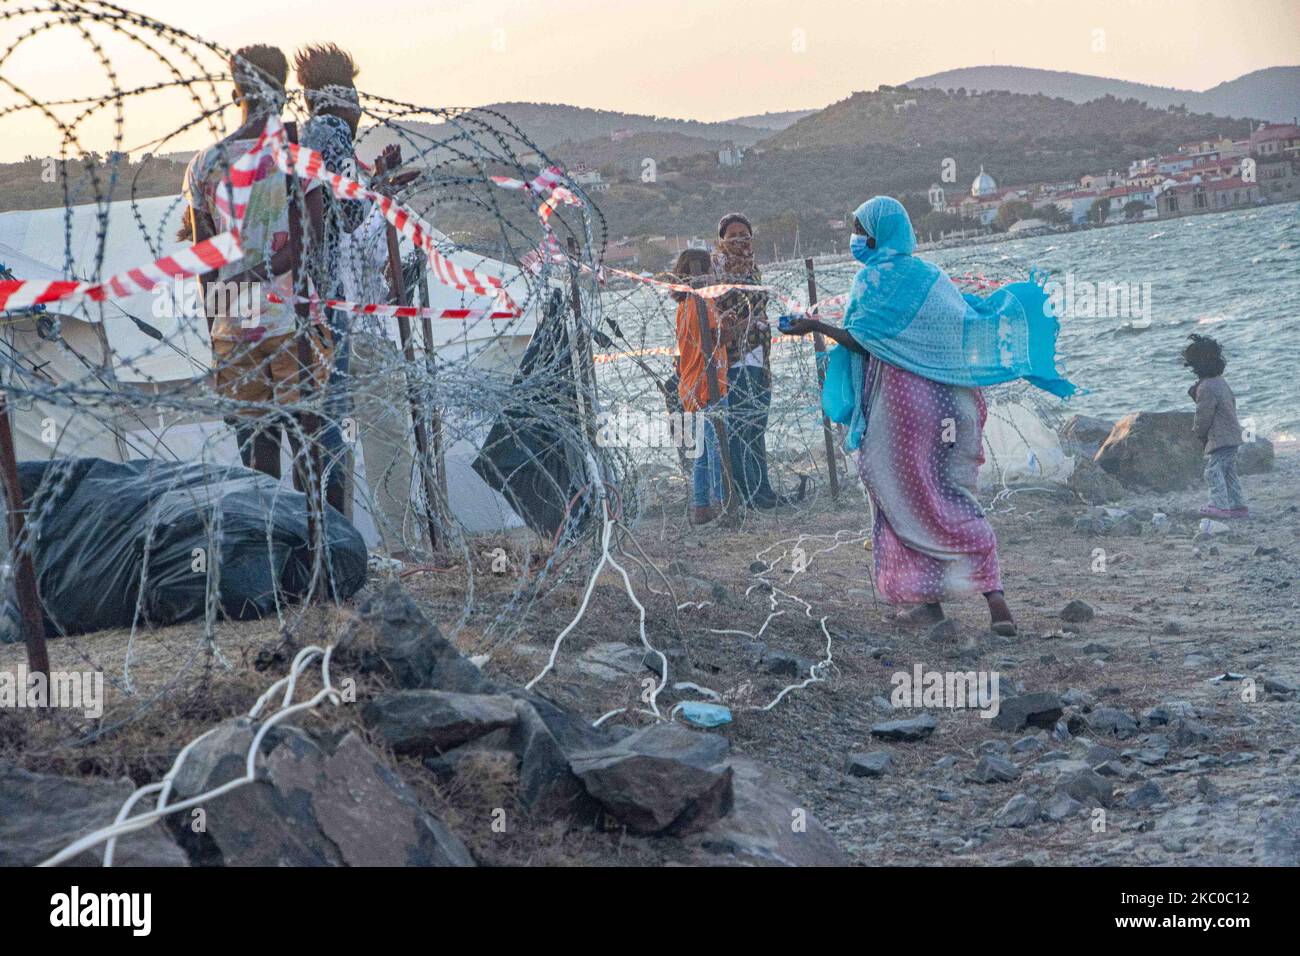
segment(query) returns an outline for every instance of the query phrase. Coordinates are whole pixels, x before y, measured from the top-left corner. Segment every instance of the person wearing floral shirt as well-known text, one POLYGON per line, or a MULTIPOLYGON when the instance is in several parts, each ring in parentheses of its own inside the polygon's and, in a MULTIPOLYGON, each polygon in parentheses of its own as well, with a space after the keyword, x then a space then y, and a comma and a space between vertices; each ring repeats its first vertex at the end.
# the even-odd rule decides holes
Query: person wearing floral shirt
MULTIPOLYGON (((286 180, 268 155, 261 160, 248 196, 240 236, 242 258, 198 278, 210 334, 214 363, 214 387, 220 395, 243 406, 227 420, 233 425, 244 465, 280 477, 280 429, 302 415, 291 409, 302 401, 299 335, 307 337, 307 377, 322 388, 330 366, 332 349, 328 331, 315 325, 299 333, 292 298, 294 294, 286 180)), ((241 124, 233 133, 196 154, 185 171, 183 195, 188 205, 189 238, 196 243, 229 229, 232 225, 220 202, 233 165, 254 146, 268 119, 282 111, 288 64, 283 52, 272 46, 254 45, 238 50, 229 60, 236 102, 241 110, 241 124)), ((302 182, 308 234, 318 235, 322 227, 322 192, 318 183, 302 182)), ((293 436, 302 430, 294 424, 289 430, 296 463, 294 485, 303 491, 306 481, 304 459, 293 436)))

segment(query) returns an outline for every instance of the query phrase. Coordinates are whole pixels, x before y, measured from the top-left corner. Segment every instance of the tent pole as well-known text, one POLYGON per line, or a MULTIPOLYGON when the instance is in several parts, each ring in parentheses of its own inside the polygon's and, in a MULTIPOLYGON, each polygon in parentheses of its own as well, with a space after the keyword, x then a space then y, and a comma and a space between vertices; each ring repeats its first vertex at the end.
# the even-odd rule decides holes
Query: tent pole
POLYGON ((30 549, 22 548, 25 522, 23 495, 18 473, 10 420, 4 392, 0 389, 0 472, 3 476, 11 562, 14 571, 16 595, 20 613, 20 631, 26 646, 29 674, 40 673, 49 681, 49 664, 44 632, 43 616, 30 549))
MULTIPOLYGON (((441 552, 443 543, 437 516, 438 501, 437 486, 433 477, 428 437, 418 393, 418 385, 413 378, 416 360, 409 317, 398 316, 399 336, 406 364, 405 374, 408 384, 408 395, 418 458, 417 462, 426 502, 426 516, 431 552, 441 552)), ((395 303, 400 306, 408 304, 397 231, 391 223, 386 226, 387 251, 392 291, 395 303)), ((401 162, 400 152, 394 164, 401 162)), ((427 334, 431 337, 431 327, 427 334)))
MULTIPOLYGON (((324 477, 319 445, 320 419, 314 412, 306 411, 298 415, 304 434, 304 447, 301 453, 307 460, 304 467, 299 468, 307 504, 308 541, 312 557, 312 570, 304 604, 319 598, 318 585, 324 566, 324 477)), ((295 295, 301 298, 306 290, 303 271, 303 219, 306 211, 298 202, 297 177, 289 173, 286 177, 291 254, 291 273, 295 295)), ((298 403, 306 405, 315 391, 315 381, 311 373, 312 359, 309 341, 311 319, 309 303, 296 302, 296 343, 298 364, 298 403)), ((290 121, 284 124, 288 141, 297 144, 297 122, 290 121)))
MULTIPOLYGON (((829 419, 823 411, 822 426, 825 444, 832 500, 837 499, 839 492, 838 466, 832 429, 829 419)), ((813 258, 809 257, 805 259, 810 310, 817 302, 817 292, 813 258)), ((825 341, 820 333, 814 331, 813 338, 814 350, 819 355, 825 352, 825 341)), ((821 361, 815 361, 819 389, 819 396, 825 380, 825 370, 821 361)))

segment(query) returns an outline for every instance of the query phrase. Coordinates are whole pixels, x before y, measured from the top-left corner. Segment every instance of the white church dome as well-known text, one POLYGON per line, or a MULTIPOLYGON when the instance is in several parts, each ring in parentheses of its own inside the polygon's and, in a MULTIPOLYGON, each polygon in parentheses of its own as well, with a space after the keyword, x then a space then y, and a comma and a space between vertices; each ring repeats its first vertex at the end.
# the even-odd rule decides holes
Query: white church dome
POLYGON ((984 167, 981 165, 979 174, 972 183, 971 188, 971 195, 976 198, 981 198, 989 196, 996 192, 998 187, 996 181, 984 171, 984 167))

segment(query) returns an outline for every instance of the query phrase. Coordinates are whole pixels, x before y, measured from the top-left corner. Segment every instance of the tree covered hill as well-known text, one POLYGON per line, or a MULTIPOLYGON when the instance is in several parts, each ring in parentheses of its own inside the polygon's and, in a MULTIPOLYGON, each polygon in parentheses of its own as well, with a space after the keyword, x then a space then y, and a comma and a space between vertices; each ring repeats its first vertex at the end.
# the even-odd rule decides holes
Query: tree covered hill
POLYGON ((1192 111, 1232 117, 1256 117, 1275 122, 1292 122, 1300 105, 1300 66, 1276 66, 1252 72, 1202 91, 1156 86, 1085 74, 1011 66, 977 66, 946 71, 911 80, 906 85, 911 88, 999 90, 1025 94, 1041 94, 1081 103, 1109 95, 1122 99, 1134 98, 1158 109, 1180 105, 1192 111))
POLYGON ((882 87, 874 92, 859 92, 793 124, 764 141, 764 148, 804 148, 868 143, 910 145, 958 144, 993 140, 1031 144, 1102 138, 1149 147, 1191 141, 1219 134, 1242 138, 1249 134, 1249 120, 1227 120, 1207 114, 1192 114, 1178 106, 1159 111, 1135 99, 1122 100, 1109 96, 1081 104, 1047 96, 1000 92, 981 93, 900 87, 882 87))

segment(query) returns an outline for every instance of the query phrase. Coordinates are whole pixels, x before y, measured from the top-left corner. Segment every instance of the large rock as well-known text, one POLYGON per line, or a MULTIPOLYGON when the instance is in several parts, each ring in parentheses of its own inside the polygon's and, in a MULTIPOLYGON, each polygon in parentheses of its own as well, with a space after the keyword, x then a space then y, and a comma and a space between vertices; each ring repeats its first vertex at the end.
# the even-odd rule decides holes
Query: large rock
POLYGON ((435 689, 466 693, 484 693, 493 690, 492 684, 479 669, 459 652, 423 614, 408 593, 396 582, 390 582, 381 592, 364 602, 358 609, 358 616, 339 639, 333 660, 364 673, 382 672, 403 689, 435 689))
POLYGON ((1111 807, 1114 802, 1113 787, 1107 780, 1091 769, 1084 769, 1077 772, 1059 784, 1058 790, 1087 807, 1111 807))
POLYGON ((1017 732, 1030 725, 1047 729, 1053 728, 1056 722, 1063 714, 1063 705, 1059 696, 1051 692, 1038 692, 1000 699, 998 714, 991 719, 992 727, 1007 732, 1017 732))
MULTIPOLYGON (((0 866, 32 866, 42 862, 76 840, 113 823, 125 800, 137 789, 128 779, 117 780, 66 778, 29 772, 16 767, 0 765, 0 866)), ((156 824, 118 839, 114 852, 114 866, 187 866, 188 858, 161 824, 156 824)), ((100 866, 103 860, 104 843, 73 856, 65 866, 100 866)), ((154 805, 147 799, 133 809, 137 814, 154 805)))
POLYGON ((1016 794, 998 812, 995 817, 994 826, 1006 828, 1022 828, 1028 826, 1037 821, 1042 814, 1042 808, 1038 802, 1025 794, 1016 794))
POLYGON ((1067 454, 1086 459, 1092 459, 1113 430, 1115 422, 1105 419, 1075 414, 1059 431, 1063 448, 1067 454))
POLYGON ((614 818, 636 833, 684 835, 702 830, 721 818, 733 805, 732 770, 723 763, 729 745, 724 737, 693 732, 673 723, 660 723, 644 728, 607 747, 570 755, 570 765, 588 792, 614 818))
POLYGON ((451 749, 499 729, 512 726, 518 719, 514 700, 510 696, 466 694, 434 690, 403 690, 383 694, 365 705, 362 711, 363 719, 396 753, 414 755, 434 755, 451 749))
POLYGON ((589 676, 606 681, 624 681, 629 677, 640 676, 644 670, 643 659, 646 653, 643 647, 634 647, 622 642, 604 642, 597 644, 583 652, 575 661, 576 668, 589 676))
POLYGON ((1114 736, 1124 740, 1131 737, 1137 732, 1138 722, 1129 714, 1116 708, 1098 707, 1089 712, 1084 719, 1089 730, 1094 734, 1100 736, 1114 736))
POLYGON ((1129 486, 1165 491, 1180 490, 1200 481, 1203 474, 1203 449, 1193 434, 1194 413, 1190 412, 1138 412, 1121 418, 1096 455, 1095 460, 1103 469, 1129 486))
POLYGON ((1272 443, 1267 439, 1260 437, 1256 437, 1253 442, 1245 443, 1240 447, 1237 464, 1239 475, 1249 475, 1260 474, 1271 471, 1274 466, 1275 453, 1272 443))
POLYGON ((916 717, 883 722, 873 725, 870 730, 871 735, 879 739, 894 741, 918 741, 928 738, 937 727, 937 720, 930 714, 926 713, 916 717))
POLYGON ((730 760, 734 801, 731 811, 702 831, 688 838, 687 845, 695 848, 694 862, 706 865, 786 866, 847 866, 850 861, 831 834, 806 807, 777 781, 773 773, 762 765, 748 759, 734 758, 730 760))
POLYGON ((510 746, 520 760, 517 796, 523 806, 537 815, 550 818, 563 817, 586 819, 594 816, 595 805, 578 777, 574 774, 563 746, 535 705, 526 700, 516 700, 517 719, 511 733, 510 746))
MULTIPOLYGON (((474 866, 468 850, 442 823, 423 810, 401 779, 353 733, 319 739, 296 727, 281 723, 268 732, 259 749, 255 780, 202 803, 206 815, 202 834, 185 827, 182 835, 194 855, 206 863, 243 866, 474 866)), ((257 727, 245 717, 221 725, 192 748, 175 780, 176 800, 194 797, 244 775, 247 751, 257 727)))
POLYGON ((1068 488, 1077 493, 1084 502, 1091 505, 1106 505, 1122 500, 1127 492, 1122 482, 1097 465, 1091 457, 1076 456, 1074 467, 1067 483, 1068 488))

